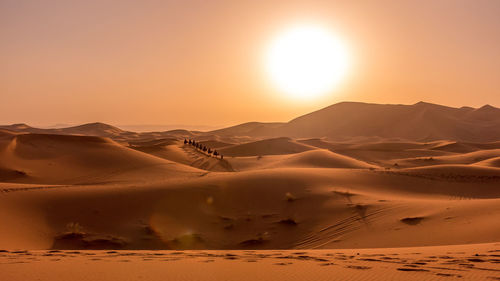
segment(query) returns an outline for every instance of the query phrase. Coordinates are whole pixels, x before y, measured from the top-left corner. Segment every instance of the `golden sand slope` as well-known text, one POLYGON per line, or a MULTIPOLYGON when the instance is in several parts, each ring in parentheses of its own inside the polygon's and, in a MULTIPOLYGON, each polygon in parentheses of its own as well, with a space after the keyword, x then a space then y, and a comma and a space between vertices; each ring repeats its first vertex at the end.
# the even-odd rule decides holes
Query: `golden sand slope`
POLYGON ((476 182, 449 181, 366 170, 289 168, 285 169, 270 169, 233 173, 214 173, 190 179, 183 178, 148 184, 130 183, 76 186, 52 186, 28 188, 4 185, 0 208, 0 217, 5 226, 0 229, 0 248, 24 248, 29 244, 31 249, 63 248, 86 249, 101 248, 136 249, 229 249, 253 248, 258 249, 391 247, 493 242, 498 240, 500 229, 494 222, 500 219, 500 192, 497 181, 483 181, 479 189, 476 182))
POLYGON ((261 280, 265 281, 294 280, 444 280, 500 280, 500 247, 498 243, 409 248, 396 248, 341 250, 311 250, 217 251, 32 251, 0 252, 0 275, 3 280, 15 281, 34 280, 48 281, 67 280, 188 280, 261 280))
MULTIPOLYGON (((198 150, 189 145, 184 145, 183 141, 170 139, 166 140, 162 139, 163 140, 152 141, 144 143, 135 143, 131 145, 131 148, 143 152, 168 160, 208 171, 216 171, 223 172, 234 171, 231 165, 226 161, 222 161, 208 155, 208 154, 198 150)), ((207 142, 207 144, 221 144, 216 142, 207 142)))
POLYGON ((358 169, 366 169, 378 167, 347 156, 342 155, 323 149, 315 149, 293 154, 283 155, 250 156, 246 157, 228 158, 227 160, 231 165, 234 168, 239 171, 245 170, 278 168, 289 167, 312 168, 335 168, 358 169))
POLYGON ((495 157, 475 163, 476 165, 480 165, 490 167, 500 168, 500 157, 495 157))
POLYGON ((296 153, 314 149, 314 147, 299 143, 289 138, 275 138, 273 139, 269 139, 247 143, 226 147, 220 149, 220 153, 229 156, 248 156, 271 155, 279 155, 296 153))
POLYGON ((57 135, 41 134, 11 134, 0 137, 0 180, 35 183, 80 184, 91 182, 125 180, 130 181, 134 179, 133 173, 141 172, 140 177, 161 178, 177 176, 188 173, 195 173, 200 171, 191 167, 156 157, 127 148, 107 138, 88 136, 57 135))
MULTIPOLYGON (((0 250, 0 280, 104 280, 108 279, 135 280, 142 278, 149 280, 330 280, 334 278, 360 280, 453 280, 499 280, 498 243, 500 236, 500 174, 496 144, 474 144, 475 151, 459 152, 448 140, 425 143, 409 142, 339 143, 321 139, 295 140, 288 138, 261 140, 229 139, 236 144, 220 147, 224 160, 210 156, 182 143, 183 138, 161 136, 119 143, 104 137, 15 133, 3 130, 0 134, 0 250), (208 251, 166 252, 129 251, 147 249, 213 249, 238 251, 208 251), (47 251, 50 249, 73 249, 79 251, 47 251), (106 248, 113 251, 87 251, 106 248)), ((206 139, 221 140, 217 137, 205 136, 206 139)))
POLYGON ((377 160, 378 153, 427 152, 440 143, 332 143, 325 140, 314 141, 316 145, 330 145, 329 150, 321 149, 286 138, 259 141, 226 147, 237 154, 250 154, 254 156, 216 158, 206 155, 177 139, 163 138, 130 142, 132 149, 103 137, 37 134, 21 134, 4 131, 0 134, 0 223, 0 248, 16 249, 257 249, 398 247, 497 242, 500 236, 500 229, 495 222, 500 220, 500 170, 492 164, 472 161, 475 156, 494 155, 496 149, 451 157, 468 160, 471 164, 441 164, 408 168, 398 166, 380 167, 340 153, 364 154, 382 164, 385 160, 377 160))
POLYGON ((424 157, 401 159, 392 160, 392 162, 396 162, 401 167, 415 167, 435 165, 456 164, 471 164, 487 160, 496 157, 500 157, 500 149, 490 149, 488 150, 481 150, 467 153, 451 155, 444 156, 424 157))

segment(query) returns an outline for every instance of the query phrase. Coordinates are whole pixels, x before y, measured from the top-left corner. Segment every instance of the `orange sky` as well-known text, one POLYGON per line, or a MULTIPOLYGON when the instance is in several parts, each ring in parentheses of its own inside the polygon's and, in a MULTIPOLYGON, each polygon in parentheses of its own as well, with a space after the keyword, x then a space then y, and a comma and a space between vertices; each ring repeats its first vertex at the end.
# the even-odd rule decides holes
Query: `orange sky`
POLYGON ((337 102, 345 100, 384 103, 403 103, 412 104, 421 100, 453 106, 490 104, 500 107, 500 1, 493 0, 387 1, 160 1, 42 1, 0 0, 0 124, 25 122, 36 126, 60 123, 74 124, 98 121, 114 124, 181 124, 223 126, 249 121, 284 121, 337 102), (271 85, 265 74, 262 58, 269 43, 281 31, 300 22, 318 24, 330 29, 349 46, 354 61, 349 74, 339 86, 323 98, 305 102, 288 99, 271 85))

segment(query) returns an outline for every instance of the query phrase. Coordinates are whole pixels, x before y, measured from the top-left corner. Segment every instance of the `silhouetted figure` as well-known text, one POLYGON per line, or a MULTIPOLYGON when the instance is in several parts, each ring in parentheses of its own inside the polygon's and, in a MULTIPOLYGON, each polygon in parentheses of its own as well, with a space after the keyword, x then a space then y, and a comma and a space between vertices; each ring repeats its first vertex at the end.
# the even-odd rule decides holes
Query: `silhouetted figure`
POLYGON ((188 142, 185 138, 184 140, 184 144, 187 144, 188 142))
POLYGON ((221 161, 223 159, 223 155, 221 153, 221 161))
POLYGON ((191 139, 190 138, 188 142, 190 146, 192 143, 191 139))
POLYGON ((215 150, 214 149, 213 155, 216 157, 219 155, 217 151, 215 150))
POLYGON ((212 154, 212 151, 209 147, 208 150, 208 154, 212 154))
POLYGON ((203 148, 204 153, 205 152, 207 151, 207 147, 205 145, 203 148))

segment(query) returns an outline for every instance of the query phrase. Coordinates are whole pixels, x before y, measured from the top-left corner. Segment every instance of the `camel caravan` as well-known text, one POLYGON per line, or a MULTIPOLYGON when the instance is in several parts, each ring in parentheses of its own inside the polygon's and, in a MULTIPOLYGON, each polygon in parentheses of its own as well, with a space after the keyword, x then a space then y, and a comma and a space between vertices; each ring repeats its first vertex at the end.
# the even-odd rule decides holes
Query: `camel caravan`
POLYGON ((220 157, 221 160, 225 157, 214 149, 213 151, 211 148, 208 148, 200 143, 190 139, 184 139, 184 143, 185 145, 188 144, 193 146, 198 150, 201 152, 208 154, 209 156, 213 156, 216 158, 220 157))

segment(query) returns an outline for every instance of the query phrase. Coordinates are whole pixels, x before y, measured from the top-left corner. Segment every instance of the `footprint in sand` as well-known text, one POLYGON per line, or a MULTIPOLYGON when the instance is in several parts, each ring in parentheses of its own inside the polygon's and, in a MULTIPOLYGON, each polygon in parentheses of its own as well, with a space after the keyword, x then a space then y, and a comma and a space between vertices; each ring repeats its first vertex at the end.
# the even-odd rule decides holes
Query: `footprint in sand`
POLYGON ((294 264, 290 262, 288 263, 274 263, 274 265, 286 266, 287 265, 294 264))
POLYGON ((421 223, 424 219, 424 217, 408 217, 400 220, 402 222, 409 225, 417 225, 421 223))
POLYGON ((406 267, 402 268, 398 268, 396 269, 400 271, 417 272, 427 272, 430 270, 420 268, 406 267))
POLYGON ((451 277, 462 278, 462 275, 455 274, 443 273, 436 273, 437 276, 446 277, 451 277))
POLYGON ((345 267, 348 268, 360 270, 365 270, 370 269, 373 267, 365 266, 349 265, 345 267))

